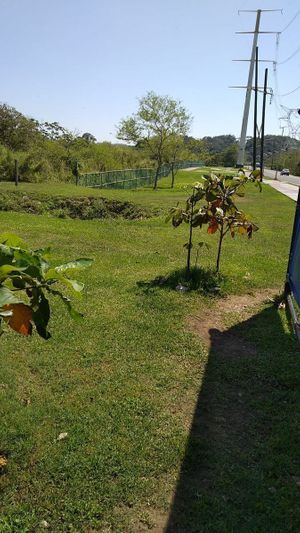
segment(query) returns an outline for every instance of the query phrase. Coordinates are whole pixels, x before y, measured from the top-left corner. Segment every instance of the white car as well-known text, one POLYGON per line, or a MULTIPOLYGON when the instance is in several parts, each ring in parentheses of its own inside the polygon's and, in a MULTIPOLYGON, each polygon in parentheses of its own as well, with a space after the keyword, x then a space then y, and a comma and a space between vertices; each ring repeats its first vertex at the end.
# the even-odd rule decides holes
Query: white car
POLYGON ((289 176, 290 172, 289 169, 282 169, 282 172, 281 170, 280 175, 285 175, 289 176))

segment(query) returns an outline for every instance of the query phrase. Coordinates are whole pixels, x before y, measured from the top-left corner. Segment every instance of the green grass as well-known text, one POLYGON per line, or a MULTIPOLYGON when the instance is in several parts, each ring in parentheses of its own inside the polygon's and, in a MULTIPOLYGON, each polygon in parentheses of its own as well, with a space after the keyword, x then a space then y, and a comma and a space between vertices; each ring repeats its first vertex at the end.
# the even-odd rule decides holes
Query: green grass
MULTIPOLYGON (((296 432, 299 427, 299 377, 300 365, 296 342, 288 327, 284 314, 267 305, 262 307, 251 320, 232 314, 228 327, 257 345, 257 355, 245 359, 219 356, 214 346, 208 352, 200 338, 189 331, 187 325, 188 315, 206 316, 208 308, 223 306, 223 295, 251 293, 267 287, 277 292, 283 286, 295 203, 265 186, 262 195, 250 185, 248 195, 239 201, 260 227, 251 241, 241 238, 225 240, 222 262, 221 297, 210 297, 197 290, 182 294, 172 288, 186 260, 182 245, 187 241, 187 225, 174 230, 163 216, 140 220, 109 219, 84 221, 8 212, 0 213, 1 231, 15 231, 36 248, 45 243, 52 246, 55 262, 82 256, 95 258, 93 267, 79 276, 86 285, 84 297, 76 305, 86 316, 81 323, 73 322, 54 299, 51 323, 53 339, 44 341, 35 336, 25 340, 8 331, 1 339, 0 414, 0 452, 9 458, 7 469, 0 478, 0 533, 41 531, 41 520, 49 522, 52 531, 92 532, 97 531, 132 532, 150 530, 171 512, 170 532, 227 531, 298 531, 300 523, 299 491, 291 477, 300 473, 296 432), (197 426, 197 412, 203 411, 223 420, 222 427, 215 431, 206 419, 197 426), (160 285, 152 281, 159 276, 169 278, 172 282, 160 285), (245 405, 238 414, 231 407, 239 404, 240 392, 245 405), (56 440, 60 432, 68 432, 67 439, 56 440), (169 505, 175 493, 175 506, 169 505), (191 428, 195 406, 195 420, 191 428)), ((198 172, 181 172, 173 192, 162 179, 159 190, 117 191, 91 191, 96 195, 127 201, 164 211, 186 197, 185 187, 198 179, 198 172)), ((83 195, 87 191, 67 185, 19 184, 25 194, 83 195)), ((214 267, 217 240, 199 231, 199 239, 211 243, 212 249, 200 258, 201 267, 214 267)), ((1 183, 0 190, 13 190, 13 186, 1 183)))
MULTIPOLYGON (((83 187, 65 183, 19 183, 17 188, 14 183, 4 182, 0 182, 0 193, 12 192, 16 191, 35 196, 44 195, 48 196, 50 191, 51 196, 71 196, 69 197, 87 196, 104 197, 110 199, 117 199, 121 201, 127 201, 151 208, 162 208, 166 209, 174 205, 188 194, 187 188, 189 189, 193 183, 197 181, 202 174, 210 171, 209 167, 204 167, 196 171, 179 171, 175 179, 175 185, 173 189, 170 188, 170 177, 161 179, 158 183, 158 190, 154 192, 151 186, 134 190, 110 189, 102 189, 83 187)), ((226 173, 232 173, 229 169, 226 173)))

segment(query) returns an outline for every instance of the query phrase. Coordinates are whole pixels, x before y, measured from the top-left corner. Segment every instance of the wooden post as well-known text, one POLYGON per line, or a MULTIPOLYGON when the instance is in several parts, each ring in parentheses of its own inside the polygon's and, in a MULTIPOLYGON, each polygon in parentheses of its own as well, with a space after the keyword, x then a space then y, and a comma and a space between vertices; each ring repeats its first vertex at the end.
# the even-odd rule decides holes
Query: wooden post
POLYGON ((14 172, 15 182, 15 186, 18 186, 19 178, 19 169, 18 160, 16 159, 14 160, 15 166, 14 172))
POLYGON ((75 165, 75 174, 76 186, 78 186, 79 182, 79 165, 78 160, 76 160, 75 165))

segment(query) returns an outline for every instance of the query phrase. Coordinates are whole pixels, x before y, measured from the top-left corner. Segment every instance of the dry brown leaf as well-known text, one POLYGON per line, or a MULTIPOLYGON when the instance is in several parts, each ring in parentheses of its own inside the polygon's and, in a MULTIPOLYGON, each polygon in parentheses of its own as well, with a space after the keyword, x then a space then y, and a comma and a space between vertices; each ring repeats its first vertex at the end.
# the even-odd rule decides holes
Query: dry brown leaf
POLYGON ((0 470, 5 468, 7 464, 8 461, 7 460, 5 457, 0 455, 0 470))
POLYGON ((26 336, 31 335, 32 329, 31 318, 32 320, 32 309, 28 305, 21 303, 17 303, 15 304, 7 304, 4 308, 12 311, 12 315, 4 318, 5 320, 11 328, 22 335, 26 336))

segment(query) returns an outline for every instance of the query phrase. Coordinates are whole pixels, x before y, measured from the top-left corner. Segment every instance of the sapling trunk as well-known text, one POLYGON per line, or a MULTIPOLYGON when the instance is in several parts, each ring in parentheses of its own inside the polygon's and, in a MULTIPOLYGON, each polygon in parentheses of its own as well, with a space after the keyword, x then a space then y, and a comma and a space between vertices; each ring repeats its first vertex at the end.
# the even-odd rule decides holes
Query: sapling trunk
POLYGON ((223 222, 221 225, 219 241, 218 250, 216 266, 216 271, 218 274, 219 270, 220 260, 222 244, 224 236, 224 227, 223 222))
POLYGON ((156 169, 153 188, 155 190, 157 189, 157 185, 159 173, 160 172, 161 164, 159 163, 156 169))
POLYGON ((192 243, 192 238, 193 228, 192 224, 193 220, 194 198, 194 189, 193 192, 191 203, 191 212, 189 224, 189 240, 188 245, 187 264, 187 274, 190 274, 191 253, 192 243))
POLYGON ((175 175, 174 172, 174 163, 172 163, 171 166, 171 176, 172 174, 171 188, 175 187, 174 186, 175 175))

